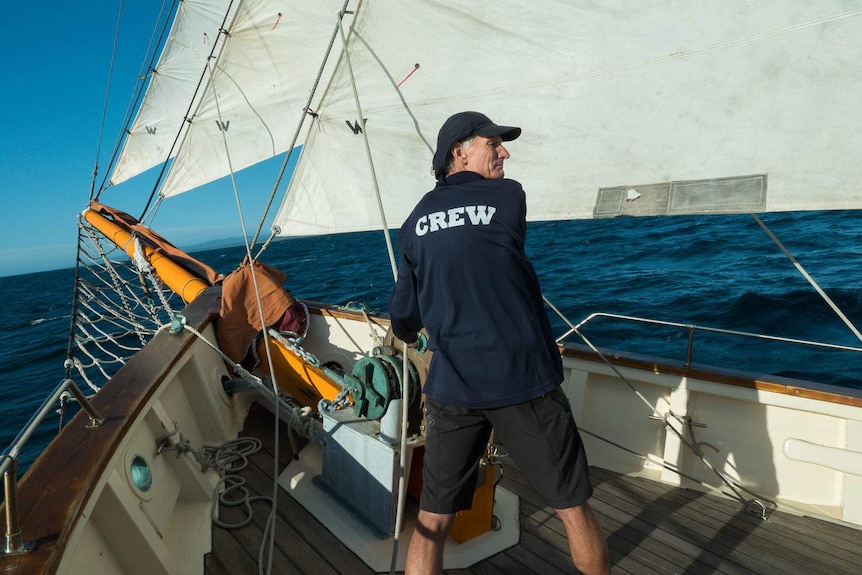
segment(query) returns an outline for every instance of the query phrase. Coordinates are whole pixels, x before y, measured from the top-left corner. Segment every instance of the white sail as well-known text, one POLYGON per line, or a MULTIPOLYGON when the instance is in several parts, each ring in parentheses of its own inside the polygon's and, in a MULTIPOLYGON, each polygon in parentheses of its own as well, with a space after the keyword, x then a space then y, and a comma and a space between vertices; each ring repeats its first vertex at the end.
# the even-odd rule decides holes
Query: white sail
MULTIPOLYGON (((862 90, 862 2, 717 1, 713 2, 562 1, 482 0, 473 2, 373 0, 359 4, 348 51, 389 226, 398 227, 421 195, 434 187, 430 169, 437 129, 450 114, 464 110, 480 110, 499 123, 523 127, 523 136, 510 144, 505 174, 522 182, 528 195, 528 217, 532 220, 685 213, 719 213, 852 208, 862 206, 862 135, 862 107, 857 103, 862 90), (417 63, 420 67, 396 89, 417 63)), ((276 222, 284 235, 372 229, 381 226, 346 61, 342 58, 320 103, 318 128, 311 130, 276 222)))
POLYGON ((313 2, 276 0, 245 0, 238 8, 224 49, 208 75, 208 84, 160 193, 165 197, 174 196, 284 152, 292 142, 308 98, 325 57, 344 0, 322 0, 313 2))
POLYGON ((118 160, 111 177, 111 184, 118 184, 168 159, 171 149, 193 100, 206 60, 210 55, 232 0, 183 0, 179 5, 163 50, 152 74, 146 95, 139 109, 125 141, 123 151, 118 160))

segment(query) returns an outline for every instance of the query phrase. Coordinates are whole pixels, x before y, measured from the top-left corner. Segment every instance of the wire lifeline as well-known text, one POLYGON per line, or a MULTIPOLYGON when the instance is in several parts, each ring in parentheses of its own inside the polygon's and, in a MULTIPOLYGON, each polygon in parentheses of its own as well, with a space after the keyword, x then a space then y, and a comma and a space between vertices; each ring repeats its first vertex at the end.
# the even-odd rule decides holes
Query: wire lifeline
MULTIPOLYGON (((575 331, 582 339, 602 360, 635 394, 652 412, 650 417, 663 422, 664 426, 680 439, 681 443, 690 449, 695 456, 726 485, 730 488, 741 502, 748 503, 751 502, 740 495, 734 484, 741 489, 745 489, 713 466, 705 457, 702 451, 674 426, 669 423, 670 418, 683 421, 670 410, 663 414, 653 407, 649 402, 621 372, 607 358, 580 330, 575 328, 575 331)), ((761 499, 767 499, 760 496, 748 491, 761 499)), ((690 422, 686 425, 690 429, 690 422)), ((671 470, 679 473, 676 469, 671 470)))
MULTIPOLYGON (((692 423, 690 418, 681 418, 669 410, 664 414, 658 411, 643 395, 599 349, 573 324, 543 295, 543 299, 570 327, 584 342, 635 394, 651 411, 651 418, 662 421, 664 426, 679 438, 680 442, 684 445, 711 471, 731 490, 739 501, 750 505, 753 501, 759 504, 765 510, 761 500, 769 501, 775 508, 775 504, 766 498, 750 491, 717 469, 708 461, 696 442, 691 441, 673 425, 670 424, 670 419, 674 419, 685 426, 693 436, 692 423), (755 499, 747 499, 740 494, 741 489, 753 495, 755 499)), ((684 477, 689 478, 683 474, 675 467, 662 460, 662 466, 684 477)), ((614 443, 592 433, 586 432, 615 446, 621 447, 614 443)), ((633 451, 623 448, 627 451, 634 453, 633 451)), ((636 455, 643 458, 640 454, 636 455)))

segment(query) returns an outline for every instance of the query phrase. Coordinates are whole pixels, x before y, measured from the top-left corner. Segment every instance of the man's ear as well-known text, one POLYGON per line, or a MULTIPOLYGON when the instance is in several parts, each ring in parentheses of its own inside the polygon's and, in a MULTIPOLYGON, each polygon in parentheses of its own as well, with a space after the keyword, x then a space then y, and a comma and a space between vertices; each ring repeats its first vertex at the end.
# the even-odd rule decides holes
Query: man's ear
POLYGON ((466 151, 460 141, 453 146, 451 153, 455 163, 464 164, 466 163, 466 151))

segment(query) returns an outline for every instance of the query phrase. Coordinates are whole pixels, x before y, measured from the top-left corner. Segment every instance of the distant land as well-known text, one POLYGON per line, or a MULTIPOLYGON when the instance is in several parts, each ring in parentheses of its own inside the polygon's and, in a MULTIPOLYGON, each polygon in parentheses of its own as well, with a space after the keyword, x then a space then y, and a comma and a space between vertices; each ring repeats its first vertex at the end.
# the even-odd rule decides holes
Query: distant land
MULTIPOLYGON (((235 237, 231 238, 225 238, 217 239, 191 245, 179 246, 183 251, 190 252, 204 251, 216 249, 243 246, 246 241, 241 237, 235 237)), ((289 239, 288 237, 276 237, 271 241, 277 242, 289 239)), ((258 246, 260 243, 259 239, 258 246)))
POLYGON ((222 248, 240 246, 244 244, 244 239, 240 237, 236 237, 232 238, 224 238, 206 241, 206 242, 180 247, 185 251, 191 252, 194 251, 203 251, 222 248))

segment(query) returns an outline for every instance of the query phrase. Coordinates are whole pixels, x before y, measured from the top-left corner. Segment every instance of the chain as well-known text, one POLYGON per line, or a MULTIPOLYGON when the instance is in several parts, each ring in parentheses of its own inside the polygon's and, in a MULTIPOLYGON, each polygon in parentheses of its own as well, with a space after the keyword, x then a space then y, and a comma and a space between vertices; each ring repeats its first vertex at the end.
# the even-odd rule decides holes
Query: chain
POLYGON ((347 388, 343 388, 333 400, 321 399, 318 404, 318 411, 330 413, 336 411, 346 408, 350 406, 349 390, 347 388))
POLYGON ((269 329, 268 334, 274 339, 278 341, 288 349, 307 363, 318 368, 320 367, 320 361, 315 355, 305 350, 300 344, 302 337, 287 337, 281 333, 274 329, 269 329))

